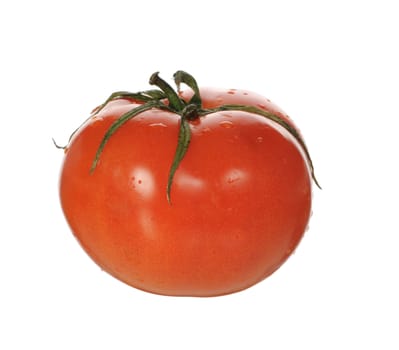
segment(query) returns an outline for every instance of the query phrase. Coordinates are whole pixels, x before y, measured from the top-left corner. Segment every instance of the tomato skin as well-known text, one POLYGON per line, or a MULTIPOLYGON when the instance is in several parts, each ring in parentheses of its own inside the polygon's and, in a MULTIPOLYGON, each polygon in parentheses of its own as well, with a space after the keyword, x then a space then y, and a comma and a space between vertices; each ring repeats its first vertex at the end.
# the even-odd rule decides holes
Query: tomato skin
MULTIPOLYGON (((72 231, 82 246, 95 262, 110 274, 131 286, 157 294, 181 296, 212 296, 228 294, 248 288, 271 274, 283 264, 297 246, 307 226, 311 209, 311 177, 306 159, 296 140, 282 127, 259 115, 238 111, 228 111, 213 113, 190 122, 192 136, 188 151, 176 171, 171 190, 171 203, 167 202, 166 191, 168 175, 176 148, 180 116, 167 111, 153 110, 142 113, 130 120, 112 136, 105 147, 95 171, 90 174, 90 168, 100 142, 113 121, 136 105, 134 101, 119 99, 110 102, 100 113, 86 122, 73 137, 66 152, 60 179, 60 195, 62 207, 72 231)), ((277 107, 258 95, 238 90, 201 89, 203 108, 211 108, 227 103, 256 105, 291 120, 277 107)), ((182 92, 181 96, 188 100, 191 92, 182 92)))

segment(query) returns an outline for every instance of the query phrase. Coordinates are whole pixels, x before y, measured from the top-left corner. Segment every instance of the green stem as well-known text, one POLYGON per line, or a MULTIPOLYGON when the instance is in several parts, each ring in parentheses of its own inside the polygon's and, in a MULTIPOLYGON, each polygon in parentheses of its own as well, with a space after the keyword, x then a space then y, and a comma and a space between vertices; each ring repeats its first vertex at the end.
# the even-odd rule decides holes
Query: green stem
POLYGON ((170 107, 176 112, 178 112, 182 111, 185 106, 185 104, 180 98, 173 88, 165 81, 159 77, 159 72, 154 72, 150 78, 149 82, 151 85, 155 85, 159 87, 165 94, 167 99, 168 99, 170 107))
POLYGON ((125 91, 120 91, 112 93, 105 102, 95 109, 93 116, 97 115, 108 103, 114 100, 126 98, 134 100, 141 102, 148 102, 153 100, 157 100, 164 99, 165 95, 162 91, 158 90, 149 90, 147 91, 139 92, 137 93, 133 93, 125 91))
POLYGON ((202 107, 202 101, 200 96, 200 92, 196 81, 193 76, 183 71, 177 71, 174 75, 174 79, 178 89, 179 91, 181 83, 183 83, 190 87, 193 90, 194 94, 191 99, 190 98, 189 104, 193 104, 197 105, 198 109, 202 107))
POLYGON ((175 154, 169 173, 167 187, 167 199, 170 205, 171 203, 171 198, 170 194, 173 181, 175 173, 178 168, 188 149, 189 144, 191 139, 191 134, 190 125, 187 119, 183 115, 180 121, 180 125, 178 138, 178 142, 175 154))
POLYGON ((195 104, 188 104, 183 110, 181 114, 182 114, 182 117, 190 121, 196 120, 199 116, 199 110, 197 105, 195 104))

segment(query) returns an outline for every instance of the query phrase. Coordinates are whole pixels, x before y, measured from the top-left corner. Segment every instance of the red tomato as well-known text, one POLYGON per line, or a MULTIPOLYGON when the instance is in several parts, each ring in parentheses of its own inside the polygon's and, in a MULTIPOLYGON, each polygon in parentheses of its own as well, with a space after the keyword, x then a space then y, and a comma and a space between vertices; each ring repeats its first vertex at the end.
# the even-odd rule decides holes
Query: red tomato
MULTIPOLYGON (((115 121, 136 107, 144 106, 146 102, 122 95, 107 102, 72 137, 67 147, 60 180, 60 195, 62 207, 72 231, 89 256, 103 269, 118 279, 134 287, 153 293, 177 296, 216 296, 240 291, 259 282, 279 268, 296 248, 306 229, 311 211, 312 166, 303 145, 284 127, 262 115, 241 110, 220 110, 186 120, 191 137, 185 153, 171 176, 171 165, 176 156, 177 141, 183 119, 180 112, 162 108, 151 108, 129 119, 108 138, 94 169, 90 170, 104 136, 115 121)), ((196 103, 203 110, 230 104, 254 106, 279 116, 294 128, 294 124, 282 111, 265 98, 251 92, 236 90, 200 89, 202 104, 196 103)), ((189 90, 179 95, 187 102, 192 98, 193 92, 189 90)))

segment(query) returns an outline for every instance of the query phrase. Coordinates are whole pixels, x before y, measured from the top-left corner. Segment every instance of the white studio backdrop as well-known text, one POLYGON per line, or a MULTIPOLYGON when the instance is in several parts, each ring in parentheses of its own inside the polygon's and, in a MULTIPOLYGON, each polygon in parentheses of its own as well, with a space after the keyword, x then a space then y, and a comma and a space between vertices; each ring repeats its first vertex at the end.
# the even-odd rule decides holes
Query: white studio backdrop
POLYGON ((161 1, 75 1, 61 2, 40 0, 4 2, 0 5, 0 87, 1 91, 0 184, 1 221, 0 242, 0 349, 361 349, 399 349, 398 254, 398 152, 397 121, 399 117, 399 65, 397 6, 395 1, 221 1, 215 2, 161 1), (71 132, 114 90, 146 90, 149 76, 157 70, 167 80, 180 68, 196 76, 200 85, 253 90, 269 98, 285 110, 300 127, 311 152, 322 190, 314 189, 313 215, 309 229, 295 254, 274 275, 250 289, 230 296, 206 299, 161 297, 136 290, 117 281, 100 270, 85 254, 72 235, 63 217, 58 200, 58 177, 63 154, 52 145, 52 136, 61 144, 66 143, 71 132))

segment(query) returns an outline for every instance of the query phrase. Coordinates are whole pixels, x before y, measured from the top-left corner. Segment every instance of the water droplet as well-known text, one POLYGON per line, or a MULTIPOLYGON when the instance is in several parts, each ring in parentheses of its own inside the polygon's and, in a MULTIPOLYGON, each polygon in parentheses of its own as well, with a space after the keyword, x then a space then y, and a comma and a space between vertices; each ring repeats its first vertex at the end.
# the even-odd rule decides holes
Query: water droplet
POLYGON ((263 141, 263 137, 259 136, 259 138, 258 136, 256 140, 257 142, 258 143, 262 143, 263 141))
POLYGON ((230 177, 226 180, 228 181, 226 182, 230 184, 235 182, 239 180, 239 178, 235 177, 230 177))
POLYGON ((94 124, 96 124, 103 121, 103 118, 102 117, 98 117, 97 115, 93 116, 91 118, 91 122, 92 126, 94 124))
POLYGON ((153 179, 152 174, 148 169, 139 167, 134 169, 133 173, 130 178, 130 184, 131 188, 145 199, 151 198, 154 193, 155 184, 153 179))
POLYGON ((203 135, 208 133, 212 130, 208 127, 205 128, 201 130, 201 135, 203 135))
POLYGON ((226 121, 222 121, 218 124, 222 127, 225 128, 232 128, 234 126, 232 122, 231 121, 227 121, 226 119, 226 121))
POLYGON ((162 127, 166 128, 167 126, 166 124, 159 122, 160 123, 155 123, 149 124, 149 126, 154 127, 162 127))
POLYGON ((238 170, 234 170, 234 169, 228 173, 226 179, 227 183, 229 183, 230 184, 238 181, 241 180, 241 175, 242 175, 240 171, 238 170))

